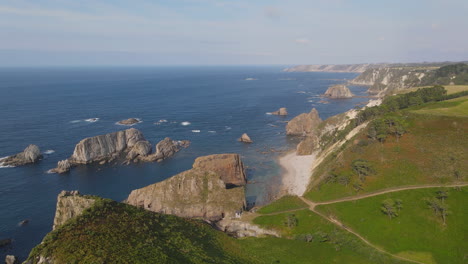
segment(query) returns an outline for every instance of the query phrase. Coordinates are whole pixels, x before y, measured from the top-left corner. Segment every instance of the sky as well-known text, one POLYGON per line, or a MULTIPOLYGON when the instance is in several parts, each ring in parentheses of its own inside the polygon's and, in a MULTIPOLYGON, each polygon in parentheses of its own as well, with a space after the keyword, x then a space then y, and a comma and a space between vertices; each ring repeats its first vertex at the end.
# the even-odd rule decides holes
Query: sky
POLYGON ((0 66, 26 66, 141 65, 276 65, 370 63, 388 62, 468 61, 468 0, 250 0, 43 0, 0 0, 0 66))

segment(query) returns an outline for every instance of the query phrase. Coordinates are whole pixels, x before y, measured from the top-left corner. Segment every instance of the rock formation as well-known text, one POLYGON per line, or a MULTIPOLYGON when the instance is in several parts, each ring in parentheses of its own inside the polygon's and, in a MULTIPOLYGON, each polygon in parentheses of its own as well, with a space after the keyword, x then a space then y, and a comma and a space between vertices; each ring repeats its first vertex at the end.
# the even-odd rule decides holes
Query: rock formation
POLYGON ((119 121, 119 122, 116 123, 120 125, 125 125, 130 126, 140 122, 140 120, 135 118, 130 118, 128 119, 119 121))
POLYGON ((0 248, 11 244, 12 241, 11 238, 8 238, 4 239, 0 239, 0 248))
POLYGON ((277 231, 265 229, 251 223, 239 220, 228 219, 224 219, 217 222, 216 227, 220 230, 235 236, 236 237, 253 237, 270 236, 281 237, 277 231))
POLYGON ((126 164, 132 162, 144 161, 148 162, 155 161, 161 161, 173 155, 181 149, 190 146, 190 141, 174 141, 167 137, 156 145, 156 153, 152 154, 152 146, 144 137, 140 131, 133 128, 126 130, 88 138, 81 140, 75 147, 74 153, 69 159, 60 161, 55 169, 48 170, 52 173, 64 173, 68 171, 74 166, 81 164, 87 164, 95 162, 102 164, 119 159, 124 160, 126 164))
POLYGON ((19 262, 17 258, 13 255, 7 255, 5 259, 5 264, 18 264, 19 262))
POLYGON ((247 134, 248 133, 243 133, 241 137, 238 140, 238 141, 246 143, 253 143, 253 142, 247 134))
POLYGON ((335 85, 330 87, 326 90, 326 91, 324 95, 335 99, 346 98, 350 98, 354 96, 351 92, 347 86, 343 85, 335 85))
POLYGON ((147 210, 157 212, 192 218, 200 218, 211 221, 216 221, 226 217, 233 217, 244 209, 246 204, 244 187, 246 179, 242 162, 238 154, 221 154, 197 158, 194 163, 193 168, 160 182, 132 191, 126 202, 132 205, 142 207, 147 210))
POLYGON ((286 126, 286 134, 294 136, 306 136, 312 134, 314 130, 322 121, 319 116, 318 112, 314 107, 310 113, 304 113, 297 116, 288 122, 286 126))
POLYGON ((284 116, 288 115, 287 108, 281 107, 283 108, 281 108, 278 110, 274 112, 272 112, 273 115, 277 115, 284 116))
POLYGON ((318 138, 314 135, 312 135, 305 138, 297 145, 296 154, 300 156, 305 155, 310 155, 316 150, 320 148, 319 142, 318 138))
POLYGON ((81 195, 78 191, 62 191, 58 196, 57 200, 56 211, 53 226, 54 231, 58 227, 66 222, 66 221, 83 213, 83 211, 89 208, 95 203, 95 199, 86 197, 81 195))
POLYGON ((20 166, 37 162, 38 160, 42 158, 42 156, 39 147, 35 145, 29 145, 24 151, 9 157, 0 160, 0 165, 7 166, 20 166))

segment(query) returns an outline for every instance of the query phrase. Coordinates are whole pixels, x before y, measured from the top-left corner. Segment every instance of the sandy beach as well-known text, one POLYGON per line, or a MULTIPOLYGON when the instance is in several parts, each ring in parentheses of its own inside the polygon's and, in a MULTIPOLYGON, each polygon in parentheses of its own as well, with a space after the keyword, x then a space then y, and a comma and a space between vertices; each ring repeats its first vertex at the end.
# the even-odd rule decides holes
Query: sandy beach
POLYGON ((316 158, 316 154, 310 155, 300 156, 296 155, 296 151, 293 151, 279 158, 279 164, 283 167, 284 171, 282 179, 283 188, 285 192, 289 194, 294 195, 302 196, 306 190, 311 176, 311 170, 314 164, 316 158))

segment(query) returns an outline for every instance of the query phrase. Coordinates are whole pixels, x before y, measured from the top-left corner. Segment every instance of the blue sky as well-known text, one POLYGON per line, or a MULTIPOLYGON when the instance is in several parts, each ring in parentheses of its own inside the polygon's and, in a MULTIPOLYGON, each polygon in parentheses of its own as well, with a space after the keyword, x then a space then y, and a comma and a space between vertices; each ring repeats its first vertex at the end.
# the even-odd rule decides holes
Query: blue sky
POLYGON ((0 0, 0 66, 71 65, 189 65, 306 64, 386 62, 453 61, 468 60, 468 0, 353 0, 166 0, 153 1, 145 0, 33 0, 0 0))

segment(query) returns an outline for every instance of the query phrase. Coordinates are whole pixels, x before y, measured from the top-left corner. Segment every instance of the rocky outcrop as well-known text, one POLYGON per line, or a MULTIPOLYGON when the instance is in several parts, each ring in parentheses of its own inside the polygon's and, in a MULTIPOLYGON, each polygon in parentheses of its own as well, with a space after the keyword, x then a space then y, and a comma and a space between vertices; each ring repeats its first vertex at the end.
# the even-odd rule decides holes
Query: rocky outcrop
POLYGON ((181 173, 165 180, 131 192, 126 202, 131 205, 138 206, 150 211, 176 215, 181 217, 200 218, 211 221, 216 221, 226 217, 232 217, 243 210, 246 204, 244 186, 246 181, 243 165, 238 154, 221 154, 197 158, 192 169, 181 173))
POLYGON ((237 140, 240 142, 249 143, 253 143, 253 142, 250 137, 249 137, 247 133, 243 133, 241 137, 237 140))
POLYGON ((286 134, 294 136, 306 136, 312 134, 315 129, 322 121, 319 116, 318 112, 314 107, 310 113, 304 113, 297 116, 288 122, 286 129, 286 134))
POLYGON ((33 163, 39 161, 42 157, 39 147, 35 145, 28 145, 30 146, 26 147, 24 151, 9 157, 0 160, 0 165, 7 166, 20 166, 33 163))
POLYGON ((119 121, 119 122, 116 123, 120 125, 125 125, 129 126, 142 122, 138 119, 134 118, 130 118, 128 119, 119 121))
POLYGON ((56 211, 53 226, 54 230, 61 225, 65 223, 70 219, 80 215, 84 212, 83 211, 91 207, 95 203, 95 199, 83 196, 77 191, 63 191, 58 195, 57 200, 56 211))
POLYGON ((65 173, 71 170, 72 166, 69 160, 62 160, 57 163, 57 167, 48 171, 50 173, 58 173, 60 174, 65 173))
POLYGON ((307 137, 306 137, 297 145, 296 154, 300 156, 314 154, 312 153, 320 148, 320 146, 319 141, 317 137, 318 136, 312 135, 307 137))
POLYGON ((11 238, 8 238, 4 239, 0 239, 0 248, 11 244, 12 240, 11 238))
POLYGON ((278 110, 271 113, 271 114, 276 115, 284 116, 288 115, 287 108, 281 107, 283 108, 281 108, 278 110))
POLYGON ((52 173, 64 173, 68 171, 74 166, 81 164, 87 164, 95 162, 102 164, 113 161, 118 159, 123 160, 125 164, 132 162, 145 161, 143 162, 161 161, 173 155, 181 149, 189 146, 190 142, 185 140, 183 141, 174 141, 169 138, 165 138, 156 145, 156 153, 151 154, 152 150, 151 143, 147 141, 139 130, 131 128, 126 130, 88 138, 82 140, 76 145, 72 156, 66 160, 59 161, 56 168, 49 170, 52 173))
POLYGON ((88 138, 81 140, 75 147, 73 154, 69 159, 71 164, 88 164, 93 162, 117 158, 121 154, 132 149, 139 141, 146 141, 143 135, 139 130, 132 128, 126 130, 88 138))
POLYGON ((18 264, 19 262, 17 258, 13 255, 7 255, 5 259, 5 264, 18 264))
POLYGON ((230 234, 236 237, 256 237, 271 236, 280 237, 280 235, 277 231, 265 229, 251 223, 239 220, 231 219, 224 219, 217 222, 216 225, 217 228, 222 231, 230 234))
POLYGON ((324 94, 326 96, 330 98, 336 99, 349 98, 353 97, 354 96, 351 92, 347 86, 343 85, 335 85, 329 87, 324 94))

